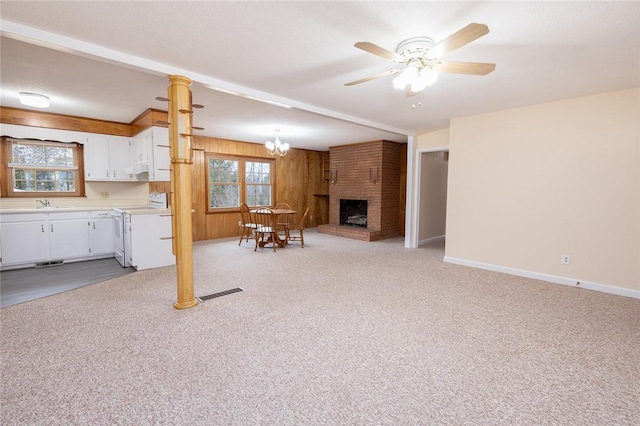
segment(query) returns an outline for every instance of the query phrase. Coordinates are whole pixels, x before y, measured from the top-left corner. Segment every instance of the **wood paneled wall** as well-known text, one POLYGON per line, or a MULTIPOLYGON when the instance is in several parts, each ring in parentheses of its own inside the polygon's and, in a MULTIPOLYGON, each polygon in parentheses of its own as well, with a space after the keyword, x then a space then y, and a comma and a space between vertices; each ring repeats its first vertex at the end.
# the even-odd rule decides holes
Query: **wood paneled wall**
MULTIPOLYGON (((328 156, 327 152, 311 151, 292 148, 286 156, 277 158, 275 168, 275 193, 274 202, 285 202, 300 213, 293 220, 299 220, 305 208, 309 205, 308 228, 329 223, 329 181, 323 178, 323 161, 328 156)), ((205 159, 206 153, 222 153, 255 157, 270 158, 262 144, 244 142, 206 137, 196 137, 194 141, 194 163, 192 171, 193 192, 192 197, 194 210, 193 217, 194 240, 200 240, 234 236, 239 235, 238 222, 240 212, 224 213, 206 213, 206 178, 205 159)), ((0 107, 0 122, 11 124, 95 133, 130 137, 153 125, 164 125, 157 122, 168 120, 166 111, 151 109, 146 110, 130 123, 122 123, 6 107, 0 107)), ((401 191, 399 229, 404 230, 404 205, 406 185, 406 146, 402 145, 404 158, 400 179, 401 191)), ((169 182, 149 182, 149 190, 168 193, 171 191, 169 182)))
MULTIPOLYGON (((238 221, 240 218, 239 211, 218 213, 208 213, 206 187, 207 172, 206 153, 226 154, 262 158, 270 158, 263 144, 259 144, 198 136, 193 140, 194 160, 192 168, 192 179, 193 191, 192 196, 194 241, 235 236, 239 235, 238 221)), ((284 202, 299 212, 293 219, 294 223, 300 219, 305 208, 309 205, 308 227, 314 227, 328 219, 328 204, 325 199, 313 194, 328 194, 328 181, 322 180, 322 152, 311 151, 292 148, 285 157, 277 157, 275 163, 274 203, 284 202)), ((150 190, 165 191, 158 184, 151 182, 150 190)))

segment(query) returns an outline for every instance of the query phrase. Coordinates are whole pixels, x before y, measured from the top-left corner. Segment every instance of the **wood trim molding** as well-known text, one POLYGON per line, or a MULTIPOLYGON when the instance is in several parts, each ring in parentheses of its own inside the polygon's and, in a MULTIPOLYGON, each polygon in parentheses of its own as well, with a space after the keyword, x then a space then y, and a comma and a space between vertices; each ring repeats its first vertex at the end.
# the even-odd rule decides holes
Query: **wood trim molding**
POLYGON ((0 107, 0 122, 8 124, 75 131, 131 137, 131 127, 129 124, 60 114, 27 110, 8 107, 0 107))
POLYGON ((131 135, 133 136, 152 126, 164 127, 168 127, 168 124, 160 124, 159 122, 168 122, 168 112, 160 110, 149 108, 142 113, 137 117, 130 123, 131 127, 131 135))

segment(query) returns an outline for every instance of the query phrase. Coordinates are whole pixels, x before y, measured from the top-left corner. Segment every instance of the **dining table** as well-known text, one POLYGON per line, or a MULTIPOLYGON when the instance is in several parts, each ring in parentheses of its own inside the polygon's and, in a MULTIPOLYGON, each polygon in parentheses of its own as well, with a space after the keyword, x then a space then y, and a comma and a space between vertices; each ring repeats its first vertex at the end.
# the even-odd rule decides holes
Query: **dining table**
MULTIPOLYGON (((271 209, 267 207, 263 207, 250 210, 250 214, 256 214, 259 210, 264 209, 268 209, 272 211, 277 218, 281 215, 290 216, 296 214, 298 210, 288 209, 271 209)), ((283 248, 288 242, 286 238, 281 238, 277 232, 274 232, 266 241, 260 242, 258 246, 262 247, 273 242, 272 235, 275 235, 276 239, 275 243, 276 243, 278 247, 283 248)), ((287 223, 289 222, 287 219, 287 223)))

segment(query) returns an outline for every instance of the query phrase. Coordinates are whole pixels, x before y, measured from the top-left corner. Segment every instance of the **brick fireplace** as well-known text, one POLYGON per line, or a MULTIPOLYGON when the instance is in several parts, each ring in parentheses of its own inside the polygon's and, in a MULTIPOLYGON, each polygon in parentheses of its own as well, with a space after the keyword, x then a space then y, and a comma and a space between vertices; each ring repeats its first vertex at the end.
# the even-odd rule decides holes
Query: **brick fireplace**
POLYGON ((318 232, 367 241, 373 241, 399 235, 400 212, 401 166, 403 146, 397 143, 388 141, 376 141, 372 142, 330 147, 330 174, 329 223, 318 226, 318 232))

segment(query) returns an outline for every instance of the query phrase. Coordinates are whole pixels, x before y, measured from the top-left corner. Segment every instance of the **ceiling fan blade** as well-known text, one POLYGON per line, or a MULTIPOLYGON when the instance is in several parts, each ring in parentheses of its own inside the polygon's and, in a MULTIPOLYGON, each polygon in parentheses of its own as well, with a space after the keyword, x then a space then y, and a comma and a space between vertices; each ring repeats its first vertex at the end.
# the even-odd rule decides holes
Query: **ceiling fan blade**
POLYGON ((436 44, 428 51, 427 56, 431 59, 437 59, 487 34, 489 30, 486 24, 471 23, 465 27, 436 44))
POLYGON ((344 84, 346 86, 350 86, 358 84, 376 79, 396 74, 402 71, 398 69, 392 69, 378 74, 361 79, 349 82, 344 84))
POLYGON ((477 75, 486 75, 494 71, 496 65, 492 63, 461 62, 443 61, 433 66, 433 69, 439 72, 448 73, 468 74, 477 75))
POLYGON ((360 49, 386 59, 393 61, 396 59, 396 53, 392 52, 377 45, 369 42, 358 42, 353 45, 360 49))

